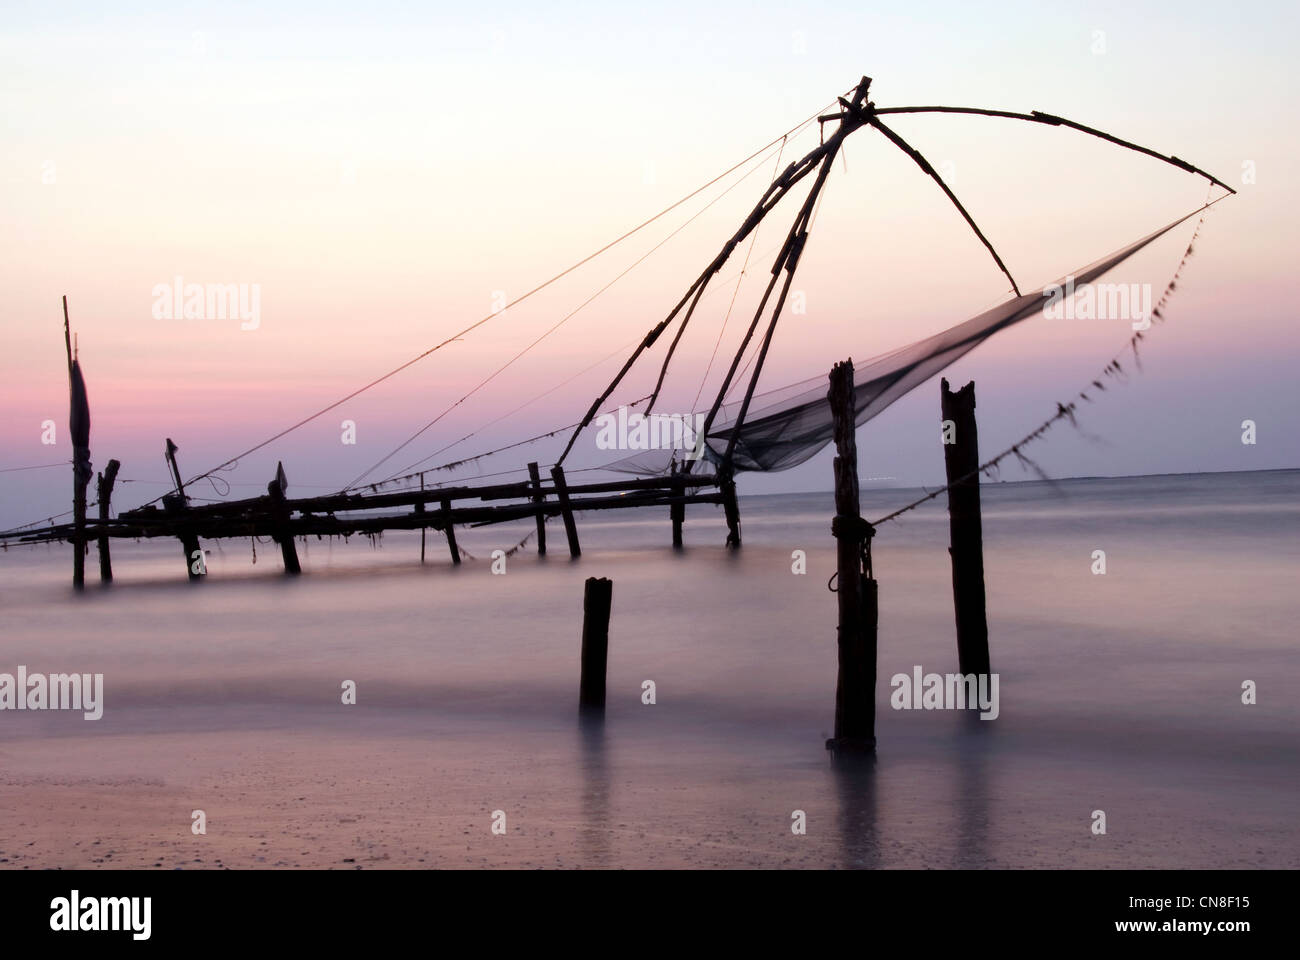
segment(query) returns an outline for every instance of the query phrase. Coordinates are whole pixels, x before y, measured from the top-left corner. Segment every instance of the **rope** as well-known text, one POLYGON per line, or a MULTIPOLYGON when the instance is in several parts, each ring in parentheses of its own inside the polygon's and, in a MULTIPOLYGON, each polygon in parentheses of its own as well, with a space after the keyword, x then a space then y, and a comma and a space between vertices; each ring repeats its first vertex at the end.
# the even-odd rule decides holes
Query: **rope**
MULTIPOLYGON (((240 460, 260 450, 410 367, 447 345, 454 342, 571 273, 674 210, 773 147, 794 131, 816 118, 815 114, 770 141, 701 186, 595 251, 509 302, 500 310, 486 316, 336 401, 305 417, 268 438, 218 465, 191 478, 185 485, 189 485, 213 473, 233 466, 240 460)), ((156 502, 160 497, 147 503, 156 502)))
MULTIPOLYGON (((697 211, 663 239, 548 329, 544 333, 477 384, 464 395, 428 422, 386 455, 354 479, 344 490, 351 490, 366 476, 386 462, 449 414, 551 335, 573 317, 661 248, 738 186, 742 184, 759 169, 765 156, 758 165, 738 179, 697 211)), ((784 149, 784 138, 780 150, 784 149)))
MULTIPOLYGON (((691 409, 696 409, 719 349, 735 305, 740 288, 747 273, 748 266, 757 240, 763 224, 761 222, 753 234, 743 262, 719 333, 691 409)), ((770 183, 775 183, 778 173, 786 142, 783 140, 781 149, 778 153, 770 183)))
MULTIPOLYGON (((1021 465, 1036 472, 1042 479, 1051 480, 1040 466, 1022 452, 1024 446, 1039 439, 1061 420, 1067 420, 1078 429, 1078 425, 1075 415, 1079 401, 1094 402, 1089 394, 1089 390, 1106 391, 1105 378, 1118 378, 1122 384, 1129 381, 1120 360, 1125 354, 1131 352, 1137 367, 1141 369, 1139 345, 1145 338, 1142 331, 1135 331, 1126 345, 1115 354, 1098 375, 1067 404, 1057 403, 1057 411, 1036 428, 1012 445, 964 476, 872 522, 873 528, 895 519, 933 499, 950 489, 982 474, 992 476, 1001 461, 1014 455, 1021 465)), ((1194 249, 1207 215, 1208 209, 1200 218, 1178 266, 1152 311, 1152 321, 1164 323, 1163 311, 1194 249)))
MULTIPOLYGON (((537 533, 535 529, 529 533, 520 541, 512 547, 504 551, 504 556, 508 557, 512 556, 525 546, 532 537, 537 533)), ((458 551, 461 556, 472 561, 478 561, 480 558, 472 554, 462 545, 458 543, 458 551)))
MULTIPOLYGON (((377 483, 381 485, 394 480, 416 475, 406 472, 471 438, 483 430, 503 420, 508 418, 567 385, 588 372, 602 365, 617 356, 625 353, 628 348, 635 344, 635 340, 622 346, 595 363, 574 374, 562 382, 490 421, 481 425, 459 439, 447 444, 423 458, 402 468, 403 476, 393 475, 377 483)), ((483 457, 507 448, 498 448, 478 457, 483 457)))
POLYGON ((62 462, 25 466, 6 468, 0 468, 0 473, 18 472, 55 467, 66 467, 70 461, 64 461, 62 462))
MULTIPOLYGON (((376 490, 390 483, 422 477, 429 472, 450 470, 504 451, 552 437, 559 433, 573 428, 579 424, 574 423, 564 426, 558 427, 550 431, 470 457, 450 462, 413 473, 397 476, 368 485, 369 490, 376 490)), ((525 468, 516 468, 495 474, 482 475, 480 476, 491 476, 520 472, 525 468)), ((632 402, 628 407, 633 407, 650 399, 648 395, 632 402)))
MULTIPOLYGON (((405 467, 399 473, 367 486, 373 489, 395 481, 420 476, 421 472, 410 472, 415 467, 475 436, 483 430, 517 413, 558 390, 617 356, 624 354, 642 338, 638 337, 538 395, 476 428, 469 433, 405 467)), ((480 459, 513 447, 549 437, 561 430, 566 430, 578 425, 574 423, 505 447, 500 447, 467 459, 472 460, 480 459)), ((717 287, 705 293, 703 299, 708 299, 723 288, 717 287)), ((739 271, 719 282, 724 284, 742 275, 739 271)), ((766 256, 779 248, 779 244, 768 248, 759 256, 766 256)), ((630 406, 634 406, 647 400, 649 395, 633 402, 630 406)), ((468 461, 457 461, 444 466, 449 466, 468 461)), ((437 470, 443 468, 435 467, 428 470, 437 470)))

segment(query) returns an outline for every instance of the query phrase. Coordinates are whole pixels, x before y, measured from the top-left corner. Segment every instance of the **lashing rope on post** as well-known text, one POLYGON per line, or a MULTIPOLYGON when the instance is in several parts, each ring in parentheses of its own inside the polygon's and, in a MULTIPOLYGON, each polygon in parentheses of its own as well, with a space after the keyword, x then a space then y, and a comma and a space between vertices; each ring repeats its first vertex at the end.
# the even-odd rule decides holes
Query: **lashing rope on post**
MULTIPOLYGON (((838 514, 832 518, 832 536, 837 539, 847 539, 857 541, 859 549, 859 559, 863 573, 869 579, 873 579, 873 572, 871 556, 871 542, 875 532, 875 526, 860 516, 842 515, 838 514)), ((838 579, 838 569, 828 581, 827 586, 831 593, 838 592, 838 586, 832 586, 838 579)))

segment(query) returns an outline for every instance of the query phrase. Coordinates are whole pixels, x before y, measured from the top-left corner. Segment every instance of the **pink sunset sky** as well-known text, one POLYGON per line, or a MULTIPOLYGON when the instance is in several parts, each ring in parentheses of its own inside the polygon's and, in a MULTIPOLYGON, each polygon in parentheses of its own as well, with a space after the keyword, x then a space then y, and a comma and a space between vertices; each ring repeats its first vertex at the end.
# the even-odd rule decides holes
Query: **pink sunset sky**
MULTIPOLYGON (((1253 4, 1243 16, 1209 4, 1015 4, 979 14, 967 4, 660 4, 627 12, 596 4, 508 5, 443 13, 378 2, 370 5, 17 6, 2 26, 4 351, 0 352, 0 468, 69 460, 60 296, 67 294, 92 403, 92 461, 122 460, 122 508, 165 492, 164 437, 175 439, 186 476, 215 465, 427 349, 689 193, 870 75, 876 105, 943 104, 1052 112, 1187 159, 1239 189, 1211 212, 1164 325, 1151 332, 1142 372, 1084 412, 1084 424, 1101 442, 1060 430, 1034 456, 1054 476, 1300 467, 1295 360, 1300 349, 1293 304, 1297 162, 1294 4, 1253 4), (260 322, 155 317, 155 287, 185 283, 258 285, 260 322), (1258 443, 1240 443, 1244 419, 1257 422, 1258 443), (43 445, 43 421, 56 421, 57 443, 43 445)), ((471 389, 730 187, 673 239, 371 476, 377 480, 482 427, 430 466, 575 422, 647 330, 665 315, 762 193, 779 163, 771 151, 527 302, 224 473, 235 495, 257 494, 283 459, 293 494, 339 489, 471 389), (356 422, 357 444, 341 443, 342 421, 356 422)), ((874 356, 952 325, 1006 298, 1009 285, 934 183, 874 130, 854 134, 829 181, 796 282, 807 312, 783 316, 759 390, 825 374, 835 360, 874 356)), ((1208 197, 1206 180, 1072 131, 990 118, 920 116, 890 122, 939 168, 1028 291, 1190 212, 1208 197)), ((981 440, 989 453, 1017 439, 1077 392, 1129 338, 1128 321, 1034 319, 992 340, 946 372, 952 382, 978 382, 981 440)), ((707 379, 748 243, 722 273, 685 335, 660 409, 683 413, 712 398, 795 209, 792 202, 762 227, 707 379)), ((926 384, 859 433, 863 475, 916 484, 940 479, 937 385, 926 384)), ((0 473, 4 526, 67 510, 70 470, 0 473)), ((1109 279, 1164 289, 1191 235, 1193 220, 1124 265, 1109 279)), ((791 473, 743 479, 741 493, 830 487, 824 455, 791 473)), ((628 403, 650 391, 667 337, 612 399, 628 403)), ((485 474, 558 452, 544 443, 482 462, 485 474)), ((815 123, 783 146, 781 167, 817 144, 815 123)), ((605 461, 590 442, 575 452, 575 466, 605 461)))

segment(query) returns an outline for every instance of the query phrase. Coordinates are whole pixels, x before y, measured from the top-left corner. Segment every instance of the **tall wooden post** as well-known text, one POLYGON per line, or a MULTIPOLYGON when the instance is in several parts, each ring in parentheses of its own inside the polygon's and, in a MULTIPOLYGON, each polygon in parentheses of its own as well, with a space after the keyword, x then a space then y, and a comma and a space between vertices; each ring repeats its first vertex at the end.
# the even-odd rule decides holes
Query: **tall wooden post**
POLYGON ((84 588, 86 541, 86 491, 92 474, 89 448, 90 416, 85 383, 72 343, 67 301, 66 295, 62 300, 65 323, 65 342, 69 374, 70 406, 69 429, 73 451, 74 483, 74 532, 73 536, 74 556, 73 584, 76 589, 84 588))
POLYGON ((584 615, 581 652, 580 709, 585 712, 597 712, 603 714, 605 708, 609 622, 612 603, 612 581, 606 578, 589 578, 585 581, 584 604, 584 615))
POLYGON ((727 548, 736 549, 741 546, 741 539, 740 522, 734 476, 731 469, 727 467, 719 471, 719 486, 723 501, 724 515, 728 529, 726 544, 727 548))
MULTIPOLYGON (((186 513, 187 500, 175 455, 178 448, 171 439, 167 437, 165 457, 171 470, 176 489, 174 493, 163 497, 163 504, 166 511, 182 516, 186 513)), ((187 574, 191 582, 201 581, 204 573, 194 569, 197 565, 200 570, 205 572, 206 568, 197 536, 183 523, 179 530, 179 538, 182 543, 187 574)))
POLYGON ((870 754, 875 750, 875 698, 877 647, 877 586, 870 567, 870 541, 875 531, 860 515, 859 484, 857 468, 855 397, 852 359, 836 364, 830 374, 828 398, 833 412, 833 434, 837 453, 834 463, 836 515, 831 526, 837 541, 838 660, 834 737, 825 744, 835 754, 870 754))
POLYGON ((278 462, 276 476, 268 485, 268 494, 272 502, 272 511, 274 515, 276 530, 274 537, 281 547, 285 573, 291 575, 301 574, 301 568, 293 535, 289 523, 291 512, 286 503, 287 481, 282 462, 278 462))
POLYGON ((671 503, 670 510, 670 517, 672 525, 672 545, 674 549, 681 549, 683 545, 683 525, 685 517, 685 504, 682 499, 685 495, 685 482, 676 466, 673 471, 672 495, 678 502, 671 503))
POLYGON ((542 490, 542 483, 540 477, 539 466, 538 462, 530 462, 527 467, 534 492, 533 500, 540 506, 536 515, 537 551, 539 556, 544 556, 547 551, 546 545, 545 512, 541 507, 545 501, 545 496, 542 490))
MULTIPOLYGON (((420 561, 421 565, 425 565, 426 553, 426 539, 427 527, 421 525, 421 544, 420 561)), ((415 512, 422 514, 426 512, 425 502, 422 499, 417 503, 415 512)), ((423 472, 420 475, 420 487, 421 493, 423 493, 425 484, 423 472)))
POLYGON ((581 554, 575 521, 569 498, 568 491, 563 468, 557 464, 550 469, 556 492, 561 508, 563 520, 571 558, 578 558, 581 554))
POLYGON ((943 421, 944 456, 947 477, 953 590, 960 673, 981 675, 990 673, 986 603, 982 549, 982 530, 975 386, 973 381, 953 393, 946 378, 941 380, 941 408, 943 421))
POLYGON ((103 532, 103 521, 110 519, 110 504, 116 476, 120 468, 120 462, 112 458, 108 463, 105 471, 98 475, 97 486, 98 516, 101 522, 101 533, 98 539, 98 548, 101 582, 108 583, 113 579, 109 541, 109 537, 103 532))
POLYGON ((88 479, 83 477, 88 470, 83 471, 81 464, 82 457, 74 458, 74 563, 73 582, 76 589, 84 588, 86 544, 86 494, 88 479))
POLYGON ((440 505, 443 529, 448 541, 449 549, 453 565, 459 565, 461 561, 461 555, 457 543, 451 512, 450 498, 443 498, 440 505))

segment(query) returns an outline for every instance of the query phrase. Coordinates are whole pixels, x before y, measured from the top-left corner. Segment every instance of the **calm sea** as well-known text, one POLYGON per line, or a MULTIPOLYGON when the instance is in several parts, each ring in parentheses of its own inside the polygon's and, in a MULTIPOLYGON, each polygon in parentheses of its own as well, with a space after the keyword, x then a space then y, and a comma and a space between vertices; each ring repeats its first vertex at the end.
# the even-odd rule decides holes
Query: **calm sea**
MULTIPOLYGON (((362 806, 342 830, 362 830, 376 803, 395 803, 384 866, 427 865, 424 845, 401 841, 401 824, 468 824, 463 863, 437 844, 427 859, 452 865, 661 866, 1300 866, 1295 817, 1300 789, 1300 470, 983 485, 990 649, 1000 691, 999 718, 983 722, 953 711, 890 709, 892 675, 957 671, 944 498, 879 529, 873 553, 880 598, 877 762, 869 771, 836 771, 822 746, 831 731, 836 670, 830 494, 741 498, 744 549, 727 553, 720 509, 690 508, 684 552, 671 551, 667 511, 580 515, 583 557, 570 562, 559 522, 549 525, 551 556, 539 558, 530 542, 493 575, 490 552, 518 543, 528 523, 461 531, 460 540, 477 559, 452 568, 442 536, 430 531, 423 567, 418 533, 299 545, 305 576, 284 579, 276 545, 211 542, 206 582, 186 583, 177 542, 115 542, 115 586, 71 593, 69 547, 14 548, 0 555, 0 671, 103 673, 105 716, 93 723, 73 714, 0 712, 0 752, 13 816, 91 836, 92 824, 50 822, 32 787, 110 792, 126 781, 181 793, 245 774, 249 815, 292 832, 295 805, 362 806), (614 580, 606 722, 602 731, 580 730, 576 715, 583 578, 614 580), (487 817, 498 808, 511 818, 509 839, 491 838, 487 817), (338 768, 341 744, 360 745, 356 768, 338 768), (341 704, 342 681, 356 683, 357 704, 341 704), (794 551, 805 551, 807 574, 792 573, 794 551), (173 747, 178 733, 197 745, 190 754, 173 747), (247 744, 283 760, 259 764, 247 744), (1095 811, 1105 811, 1106 834, 1094 834, 1095 811), (1244 682, 1254 682, 1256 703, 1242 703, 1244 682), (644 682, 654 682, 655 704, 643 703, 644 682), (362 777, 369 793, 337 786, 362 777), (791 832, 801 810, 808 833, 791 832)), ((863 491, 863 514, 873 519, 918 495, 899 489, 863 491)))

